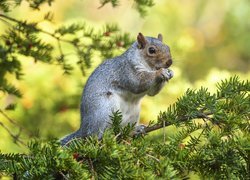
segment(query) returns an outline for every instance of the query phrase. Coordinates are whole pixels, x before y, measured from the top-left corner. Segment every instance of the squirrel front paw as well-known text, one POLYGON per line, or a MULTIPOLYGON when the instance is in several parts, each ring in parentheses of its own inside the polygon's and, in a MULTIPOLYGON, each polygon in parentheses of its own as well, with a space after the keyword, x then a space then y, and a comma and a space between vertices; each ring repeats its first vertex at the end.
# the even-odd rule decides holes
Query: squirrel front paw
POLYGON ((165 81, 167 81, 171 79, 174 75, 174 72, 173 71, 169 69, 165 69, 161 68, 160 71, 161 78, 165 81))

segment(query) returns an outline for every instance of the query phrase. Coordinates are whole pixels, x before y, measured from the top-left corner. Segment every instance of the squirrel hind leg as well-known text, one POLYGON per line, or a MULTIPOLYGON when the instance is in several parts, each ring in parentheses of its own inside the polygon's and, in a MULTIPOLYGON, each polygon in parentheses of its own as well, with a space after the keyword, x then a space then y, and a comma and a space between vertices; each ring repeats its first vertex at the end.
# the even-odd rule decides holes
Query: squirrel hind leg
POLYGON ((82 121, 80 129, 82 134, 88 136, 97 135, 99 139, 101 138, 105 130, 105 129, 109 127, 111 123, 110 120, 110 115, 112 115, 113 109, 116 105, 112 98, 114 94, 110 91, 106 91, 108 92, 105 92, 105 96, 102 95, 102 96, 98 98, 92 106, 84 106, 87 104, 84 104, 82 115, 82 121))

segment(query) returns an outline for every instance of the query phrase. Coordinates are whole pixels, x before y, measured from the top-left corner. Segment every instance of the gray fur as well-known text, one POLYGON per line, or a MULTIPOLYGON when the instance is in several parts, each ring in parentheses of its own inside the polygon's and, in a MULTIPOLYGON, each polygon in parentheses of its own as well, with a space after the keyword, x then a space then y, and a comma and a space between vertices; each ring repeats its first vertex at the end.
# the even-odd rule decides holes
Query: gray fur
MULTIPOLYGON (((89 78, 84 89, 81 100, 81 124, 79 129, 75 132, 67 136, 61 140, 61 144, 64 145, 74 138, 81 138, 92 135, 96 135, 101 138, 105 129, 110 127, 110 116, 113 112, 118 110, 122 112, 123 117, 122 124, 125 125, 128 123, 138 123, 140 110, 140 101, 146 94, 153 96, 157 94, 165 84, 166 80, 172 78, 168 69, 163 69, 161 76, 157 75, 157 70, 148 66, 141 54, 141 50, 138 48, 138 44, 136 41, 125 53, 120 56, 107 60, 98 67, 97 67, 89 78)), ((166 46, 156 38, 146 37, 147 41, 158 46, 166 46)))

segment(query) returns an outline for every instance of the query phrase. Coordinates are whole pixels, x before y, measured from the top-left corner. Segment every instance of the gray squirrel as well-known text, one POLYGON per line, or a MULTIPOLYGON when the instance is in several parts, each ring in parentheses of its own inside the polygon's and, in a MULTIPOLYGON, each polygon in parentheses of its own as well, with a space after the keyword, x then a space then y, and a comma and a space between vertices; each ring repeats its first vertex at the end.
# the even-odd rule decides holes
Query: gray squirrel
POLYGON ((86 84, 82 95, 81 104, 81 124, 79 129, 75 132, 61 139, 61 145, 65 145, 75 138, 83 138, 92 135, 97 135, 100 140, 106 128, 110 127, 110 116, 114 112, 118 110, 122 113, 122 125, 126 125, 129 123, 137 123, 136 130, 142 131, 145 126, 138 124, 140 112, 140 104, 141 100, 145 95, 154 96, 162 89, 166 82, 173 77, 173 71, 167 68, 172 65, 172 60, 169 47, 162 42, 162 36, 160 33, 157 38, 149 37, 145 37, 142 33, 138 33, 137 39, 126 52, 121 55, 103 62, 100 66, 96 68, 89 78, 86 84))

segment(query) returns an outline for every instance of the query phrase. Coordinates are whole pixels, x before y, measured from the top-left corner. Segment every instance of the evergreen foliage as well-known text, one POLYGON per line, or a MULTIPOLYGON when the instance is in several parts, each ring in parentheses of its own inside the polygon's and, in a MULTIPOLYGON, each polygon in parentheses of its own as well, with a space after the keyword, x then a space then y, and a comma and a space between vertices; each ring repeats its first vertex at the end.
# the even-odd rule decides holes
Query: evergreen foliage
MULTIPOLYGON (((140 14, 141 16, 145 16, 147 12, 147 10, 146 9, 153 6, 154 4, 154 0, 134 0, 134 5, 137 10, 140 14)), ((111 7, 115 7, 119 5, 120 1, 118 0, 100 0, 101 5, 100 8, 104 6, 109 3, 113 6, 111 7)))
MULTIPOLYGON (((7 30, 0 37, 0 91, 20 97, 21 97, 21 92, 6 78, 10 74, 19 81, 22 75, 22 67, 21 60, 25 58, 34 60, 34 62, 41 62, 60 65, 66 74, 69 74, 73 68, 72 62, 68 62, 68 57, 73 54, 78 58, 77 63, 83 74, 85 73, 85 69, 90 67, 93 54, 95 53, 99 54, 104 59, 111 58, 118 49, 123 50, 128 48, 132 41, 128 33, 121 33, 119 27, 114 24, 108 24, 104 26, 102 30, 96 30, 85 23, 81 22, 68 25, 63 25, 56 29, 48 31, 39 27, 39 24, 44 21, 53 21, 53 14, 49 12, 44 15, 44 19, 36 22, 30 22, 13 18, 4 13, 0 13, 0 21, 6 22, 7 30), (53 40, 50 42, 45 42, 41 36, 42 34, 48 36, 53 40), (73 50, 69 51, 62 46, 65 44, 69 44, 73 50), (56 42, 56 45, 52 42, 56 42)), ((8 1, 1 1, 0 8, 3 12, 8 12, 15 6, 20 5, 21 1, 15 1, 11 3, 8 1)), ((31 7, 37 9, 44 3, 50 4, 52 0, 28 1, 31 7)))
MULTIPOLYGON (((187 179, 193 174, 203 179, 250 179, 250 81, 241 81, 235 76, 218 84, 218 89, 216 93, 211 93, 205 88, 194 90, 188 89, 185 94, 165 111, 160 113, 156 122, 151 122, 145 130, 147 133, 168 126, 178 127, 174 136, 165 138, 158 137, 157 141, 149 136, 132 137, 134 125, 129 125, 125 127, 120 126, 122 117, 120 112, 115 112, 111 118, 112 128, 105 132, 101 141, 95 137, 89 137, 85 139, 77 139, 73 141, 66 147, 61 147, 57 139, 46 142, 39 140, 32 141, 27 147, 28 153, 10 154, 0 153, 0 176, 7 176, 17 179, 88 179, 92 178, 109 179, 187 179)), ((21 60, 26 59, 32 59, 36 62, 60 65, 66 74, 70 73, 73 67, 69 59, 72 50, 77 58, 77 64, 84 75, 85 70, 91 66, 92 57, 97 53, 104 59, 112 57, 117 49, 124 50, 132 43, 129 34, 121 33, 118 27, 113 24, 108 24, 101 30, 97 30, 91 27, 86 23, 74 23, 50 30, 42 29, 39 25, 42 21, 31 22, 11 17, 8 13, 25 1, 29 4, 32 9, 38 10, 45 4, 50 6, 54 0, 0 0, 0 21, 6 24, 7 29, 0 37, 0 91, 20 97, 21 93, 10 81, 9 75, 13 75, 14 79, 20 80, 22 76, 22 67, 21 60), (52 41, 45 41, 41 35, 47 35, 52 41), (70 45, 70 51, 67 50, 70 45)), ((146 9, 153 6, 154 0, 134 0, 134 5, 142 17, 146 13, 146 9)), ((20 132, 16 135, 0 121, 0 126, 6 129, 16 142, 24 144, 19 138, 20 132)), ((101 8, 109 3, 114 7, 119 6, 120 0, 100 0, 101 8)), ((43 15, 43 21, 53 21, 53 13, 49 12, 43 15)), ((5 109, 14 109, 12 103, 5 109)), ((1 109, 1 114, 5 115, 1 109)))
POLYGON ((250 85, 249 81, 241 81, 235 76, 218 84, 218 89, 216 93, 209 93, 207 89, 203 88, 196 90, 189 90, 174 104, 165 111, 160 114, 156 123, 146 128, 147 132, 161 128, 163 124, 177 126, 178 130, 175 135, 165 142, 152 140, 142 136, 134 138, 129 135, 132 130, 132 125, 124 128, 119 125, 122 118, 120 112, 115 112, 111 118, 113 123, 112 128, 106 131, 101 141, 95 137, 89 137, 85 139, 77 139, 71 142, 68 147, 60 147, 58 141, 54 140, 48 142, 34 141, 29 144, 29 154, 0 154, 0 173, 21 179, 84 179, 89 178, 112 179, 187 179, 192 173, 198 176, 202 179, 206 178, 219 179, 250 179, 250 111, 250 85))

